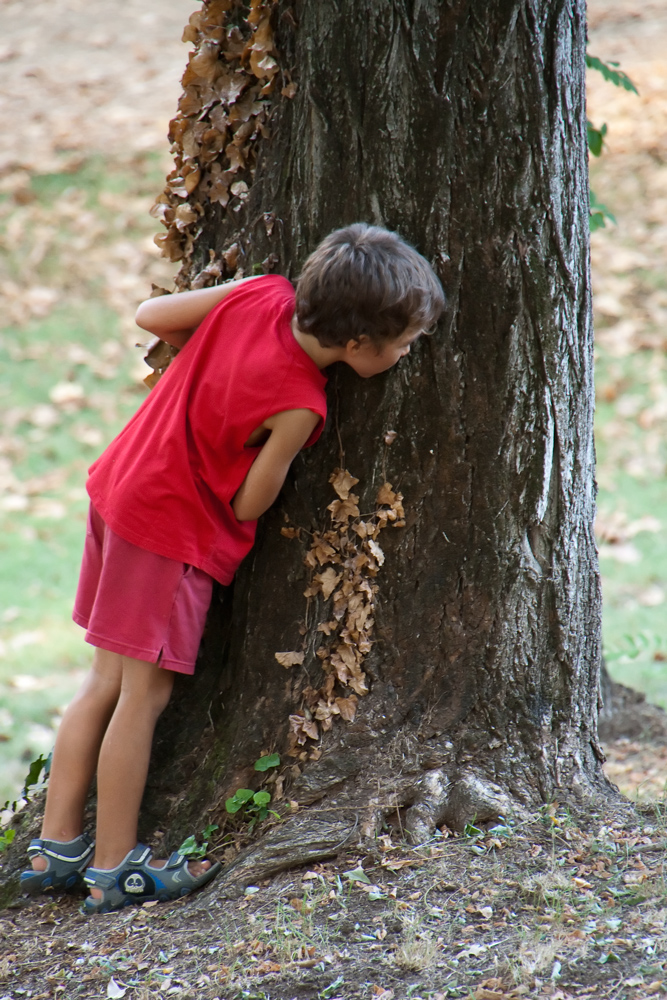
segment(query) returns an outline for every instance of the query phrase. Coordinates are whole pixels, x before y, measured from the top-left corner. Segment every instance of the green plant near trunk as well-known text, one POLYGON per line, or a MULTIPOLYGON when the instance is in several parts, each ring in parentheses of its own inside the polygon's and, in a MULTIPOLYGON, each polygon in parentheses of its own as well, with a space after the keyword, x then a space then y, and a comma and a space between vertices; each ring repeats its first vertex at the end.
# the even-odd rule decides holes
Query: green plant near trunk
MULTIPOLYGON (((615 62, 606 63, 594 56, 586 54, 586 67, 599 71, 607 81, 630 92, 638 94, 638 90, 630 78, 622 71, 617 68, 619 64, 615 62)), ((607 219, 615 224, 616 218, 608 208, 599 200, 591 188, 590 193, 590 228, 592 233, 600 228, 605 227, 607 219)), ((591 121, 587 119, 587 142, 590 153, 597 158, 601 155, 604 144, 604 140, 608 130, 605 122, 599 128, 595 127, 591 121)))

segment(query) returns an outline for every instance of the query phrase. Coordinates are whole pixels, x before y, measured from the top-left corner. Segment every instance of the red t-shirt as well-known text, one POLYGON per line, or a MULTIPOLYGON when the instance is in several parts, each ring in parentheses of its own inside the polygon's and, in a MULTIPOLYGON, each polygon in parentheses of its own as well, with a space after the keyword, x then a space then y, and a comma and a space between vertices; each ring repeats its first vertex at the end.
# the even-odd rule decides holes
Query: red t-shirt
POLYGON ((242 284, 211 311, 123 430, 91 467, 87 488, 93 503, 112 531, 141 548, 200 568, 224 584, 230 583, 236 569, 254 542, 257 521, 238 522, 230 504, 261 448, 244 446, 251 432, 276 412, 299 408, 311 409, 323 418, 304 446, 312 445, 320 435, 326 415, 325 376, 295 340, 290 326, 294 310, 294 290, 287 278, 271 275, 242 284))

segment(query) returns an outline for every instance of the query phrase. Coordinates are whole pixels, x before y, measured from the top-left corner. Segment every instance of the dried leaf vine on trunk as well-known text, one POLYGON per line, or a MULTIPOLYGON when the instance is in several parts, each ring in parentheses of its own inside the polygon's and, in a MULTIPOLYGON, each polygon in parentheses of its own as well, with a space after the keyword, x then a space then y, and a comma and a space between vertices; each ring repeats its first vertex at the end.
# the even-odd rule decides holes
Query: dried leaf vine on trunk
MULTIPOLYGON (((387 482, 383 483, 376 496, 377 509, 368 515, 360 515, 359 496, 351 491, 359 481, 349 471, 337 468, 329 478, 338 498, 328 505, 332 526, 324 532, 314 532, 304 562, 311 571, 311 580, 303 595, 309 600, 321 596, 324 602, 333 600, 329 620, 320 622, 315 630, 327 638, 316 650, 324 676, 324 682, 316 688, 309 684, 302 691, 303 711, 290 715, 290 754, 303 760, 307 759, 306 740, 319 740, 320 734, 331 729, 335 715, 349 722, 354 719, 359 698, 369 693, 362 662, 371 649, 378 585, 373 582, 385 560, 384 553, 377 541, 381 531, 389 525, 405 527, 403 496, 387 482)), ((305 652, 289 651, 274 654, 279 663, 286 668, 304 663, 305 652)), ((289 538, 299 537, 302 529, 284 526, 281 533, 289 538)))
MULTIPOLYGON (((191 15, 181 40, 195 44, 182 79, 183 91, 175 118, 170 122, 169 137, 176 165, 167 178, 167 185, 150 211, 168 230, 154 239, 165 258, 184 262, 175 280, 179 290, 201 288, 226 280, 243 278, 247 272, 240 219, 255 176, 258 140, 270 138, 269 121, 272 99, 281 80, 280 96, 291 100, 298 89, 287 70, 281 70, 276 61, 272 21, 278 0, 252 0, 247 17, 236 0, 205 0, 202 8, 191 15), (226 214, 233 233, 219 254, 209 249, 208 264, 194 274, 193 249, 204 218, 214 205, 226 214)), ((161 342, 151 345, 145 359, 152 371, 144 381, 152 389, 178 351, 161 342)), ((275 221, 275 213, 264 213, 265 230, 270 237, 275 221)), ((278 259, 271 253, 261 264, 265 272, 273 269, 278 259)), ((165 290, 156 288, 153 294, 164 294, 165 290)))
MULTIPOLYGON (((209 264, 194 276, 191 272, 193 247, 203 219, 211 205, 220 205, 230 219, 236 221, 254 180, 258 140, 269 138, 269 119, 272 101, 279 87, 282 98, 291 99, 297 91, 288 71, 279 67, 274 46, 273 20, 278 0, 251 0, 248 14, 235 0, 208 0, 190 18, 182 39, 195 45, 182 79, 183 89, 176 117, 171 121, 169 135, 175 160, 174 170, 167 176, 167 185, 151 212, 164 223, 167 233, 154 237, 164 256, 184 263, 176 282, 180 288, 197 288, 245 275, 242 239, 232 240, 219 257, 211 250, 209 264)), ((268 232, 273 223, 270 212, 264 220, 268 232)), ((270 270, 275 262, 267 259, 264 270, 270 270)))

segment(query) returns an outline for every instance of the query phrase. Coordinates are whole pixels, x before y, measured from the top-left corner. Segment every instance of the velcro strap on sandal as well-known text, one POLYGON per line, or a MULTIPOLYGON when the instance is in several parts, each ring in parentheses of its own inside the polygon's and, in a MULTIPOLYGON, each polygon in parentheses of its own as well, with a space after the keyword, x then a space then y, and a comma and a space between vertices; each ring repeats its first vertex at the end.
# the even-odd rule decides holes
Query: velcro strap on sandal
POLYGON ((187 863, 187 859, 181 854, 177 851, 174 851, 170 856, 165 867, 167 869, 172 869, 180 867, 185 863, 187 863))
POLYGON ((127 857, 124 863, 138 866, 142 865, 152 856, 152 852, 151 848, 143 844, 139 843, 127 857))
POLYGON ((116 876, 97 869, 88 869, 83 877, 86 884, 92 887, 103 889, 111 889, 115 884, 116 880, 116 876), (94 872, 90 876, 88 872, 94 872))

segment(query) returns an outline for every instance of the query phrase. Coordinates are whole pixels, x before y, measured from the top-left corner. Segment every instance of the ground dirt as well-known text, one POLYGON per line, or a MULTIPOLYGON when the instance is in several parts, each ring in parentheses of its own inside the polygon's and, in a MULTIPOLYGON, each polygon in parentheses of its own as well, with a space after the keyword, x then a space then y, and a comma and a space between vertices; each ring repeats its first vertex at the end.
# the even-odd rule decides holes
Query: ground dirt
POLYGON ((214 886, 193 899, 173 904, 158 904, 91 919, 78 914, 79 898, 21 900, 0 917, 0 936, 5 957, 0 968, 7 997, 75 997, 180 995, 208 1000, 252 997, 279 1000, 474 997, 479 1000, 526 996, 561 998, 587 996, 639 998, 662 993, 667 947, 664 931, 667 902, 663 865, 666 832, 660 808, 579 816, 552 806, 528 825, 500 825, 489 831, 469 829, 466 836, 443 835, 416 849, 386 835, 374 842, 366 855, 357 853, 249 888, 242 900, 221 900, 214 886))
MULTIPOLYGON (((667 734, 661 713, 625 701, 621 715, 604 730, 608 774, 636 804, 606 813, 577 814, 556 801, 530 823, 502 825, 456 837, 445 829, 427 845, 410 848, 393 829, 367 850, 251 887, 240 900, 222 899, 214 884, 192 899, 88 919, 79 914, 80 896, 14 901, 0 916, 0 1000, 109 997, 260 998, 267 1000, 329 1000, 473 997, 483 1000, 520 996, 642 998, 667 993, 667 890, 663 868, 667 829, 663 805, 667 734)), ((21 202, 26 174, 73 168, 83 158, 112 151, 165 154, 167 122, 175 107, 186 49, 180 42, 181 27, 196 4, 191 0, 37 0, 28 6, 17 0, 1 0, 0 184, 21 202)), ((590 5, 591 51, 605 59, 618 59, 641 87, 641 104, 594 77, 591 86, 590 117, 608 121, 619 142, 608 150, 604 178, 619 191, 620 211, 633 217, 624 247, 596 240, 593 257, 603 340, 620 353, 643 348, 641 308, 657 322, 667 306, 663 293, 618 283, 618 272, 636 266, 644 275, 665 265, 664 172, 654 168, 667 159, 667 13, 662 3, 631 5, 625 0, 596 0, 590 5)), ((23 840, 36 821, 27 812, 19 827, 23 840)), ((154 253, 143 245, 136 252, 154 261, 154 253)))

